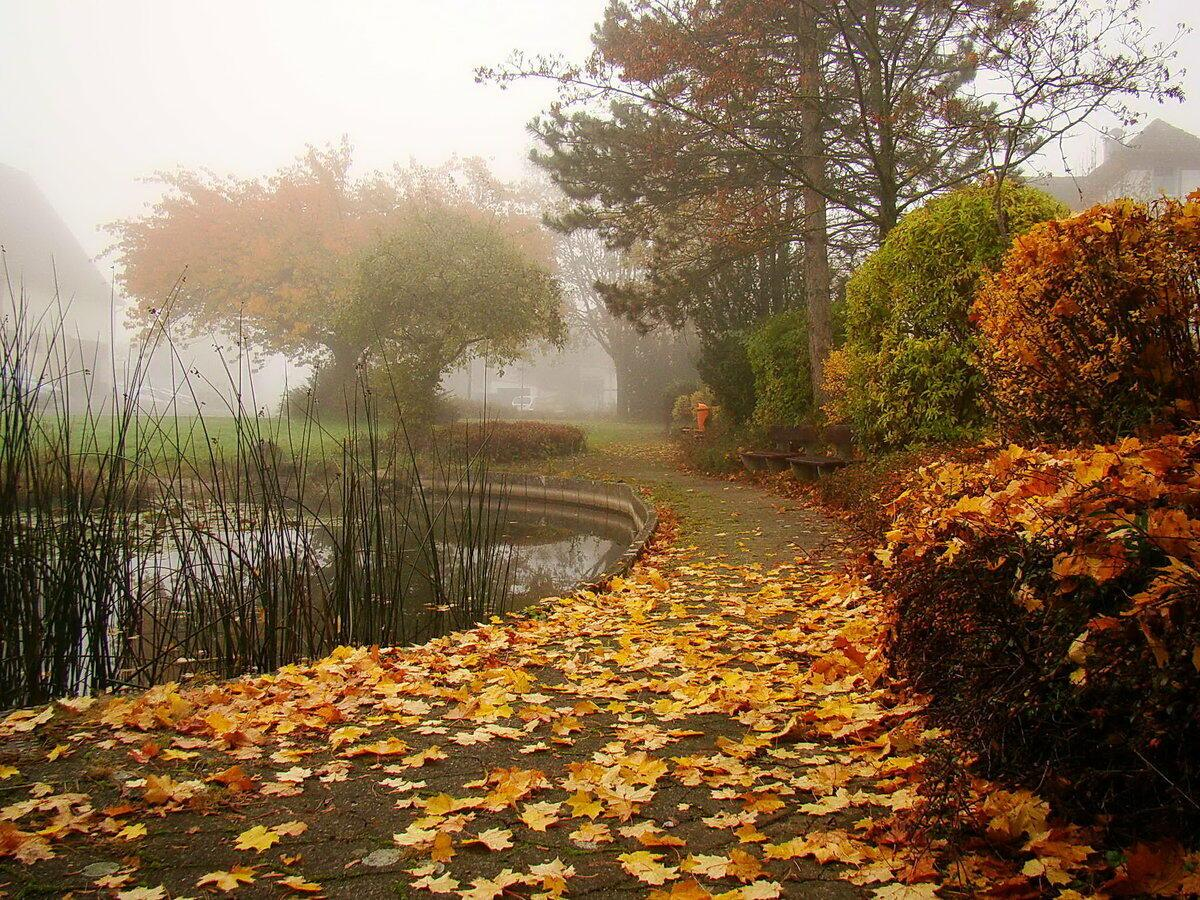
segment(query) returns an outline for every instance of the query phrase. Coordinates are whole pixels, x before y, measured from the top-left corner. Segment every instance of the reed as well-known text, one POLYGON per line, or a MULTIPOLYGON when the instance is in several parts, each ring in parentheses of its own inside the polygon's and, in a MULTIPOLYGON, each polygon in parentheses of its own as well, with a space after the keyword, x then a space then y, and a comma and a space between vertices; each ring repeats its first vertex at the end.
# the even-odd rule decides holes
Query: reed
POLYGON ((18 297, 0 334, 0 708, 36 703, 71 694, 141 687, 167 680, 237 676, 320 656, 342 644, 395 645, 418 640, 504 612, 509 602, 511 549, 501 538, 506 504, 481 455, 453 445, 417 451, 403 430, 384 420, 370 391, 356 388, 347 398, 345 429, 290 404, 269 415, 255 402, 254 385, 239 367, 226 366, 224 390, 233 427, 222 423, 220 439, 197 399, 197 377, 172 364, 171 401, 145 402, 151 360, 164 353, 178 363, 177 350, 161 331, 147 339, 129 362, 82 360, 80 345, 66 333, 61 305, 38 317, 18 297), (107 362, 109 380, 97 378, 107 362))

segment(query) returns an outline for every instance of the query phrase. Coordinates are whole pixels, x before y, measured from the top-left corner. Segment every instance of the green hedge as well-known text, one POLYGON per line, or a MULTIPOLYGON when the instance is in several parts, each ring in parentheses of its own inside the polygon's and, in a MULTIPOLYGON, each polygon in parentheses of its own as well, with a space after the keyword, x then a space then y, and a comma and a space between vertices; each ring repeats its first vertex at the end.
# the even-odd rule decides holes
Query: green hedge
POLYGON ((850 359, 847 396, 840 401, 859 437, 875 447, 897 447, 956 439, 977 431, 987 421, 981 400, 983 380, 974 363, 975 344, 969 320, 970 307, 982 278, 997 269, 1013 238, 1041 221, 1066 215, 1070 211, 1043 191, 1009 183, 999 193, 1008 231, 1001 230, 995 209, 996 187, 984 185, 966 187, 937 198, 905 216, 877 250, 854 272, 846 287, 847 353, 850 359))
POLYGON ((792 424, 810 419, 814 411, 809 356, 807 323, 804 311, 796 309, 783 312, 769 318, 746 338, 746 353, 754 378, 755 402, 752 420, 758 425, 792 424))

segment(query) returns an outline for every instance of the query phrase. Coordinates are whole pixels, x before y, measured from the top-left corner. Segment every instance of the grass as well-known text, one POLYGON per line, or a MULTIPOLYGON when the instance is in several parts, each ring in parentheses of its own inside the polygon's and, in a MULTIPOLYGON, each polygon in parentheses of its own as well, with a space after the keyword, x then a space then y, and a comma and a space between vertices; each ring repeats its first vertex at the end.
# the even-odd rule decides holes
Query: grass
POLYGON ((657 423, 635 422, 623 422, 608 420, 577 421, 576 423, 586 431, 589 449, 600 450, 610 449, 615 445, 628 445, 657 442, 663 435, 663 426, 657 423))
MULTIPOLYGON (((235 415, 173 414, 169 416, 171 426, 169 431, 148 428, 122 435, 118 418, 110 415, 95 415, 75 414, 67 417, 68 430, 74 440, 94 439, 97 450, 111 451, 119 436, 126 440, 125 452, 162 460, 174 458, 193 463, 205 462, 214 452, 218 455, 234 452, 244 426, 244 418, 235 415)), ((351 432, 346 420, 321 420, 318 428, 304 436, 295 428, 289 428, 287 421, 274 416, 259 417, 259 430, 263 438, 270 440, 286 453, 295 452, 303 442, 314 452, 334 453, 351 432)), ((154 415, 154 411, 146 411, 147 420, 154 415)))
MULTIPOLYGON (((234 415, 192 414, 171 414, 171 433, 147 429, 126 436, 126 452, 162 459, 176 458, 193 463, 205 461, 215 452, 219 455, 232 451, 237 445, 243 420, 234 415)), ((337 453, 351 430, 346 420, 325 416, 310 434, 304 435, 276 416, 259 417, 261 436, 270 440, 284 453, 294 452, 302 443, 318 454, 337 453)), ((662 425, 654 423, 604 420, 563 420, 561 424, 575 425, 586 431, 588 451, 610 451, 618 447, 655 443, 663 437, 662 425)), ((88 434, 100 450, 111 450, 118 432, 116 417, 110 416, 90 416, 77 414, 68 416, 69 430, 76 442, 88 434)), ((483 424, 476 420, 469 424, 477 426, 483 424)))

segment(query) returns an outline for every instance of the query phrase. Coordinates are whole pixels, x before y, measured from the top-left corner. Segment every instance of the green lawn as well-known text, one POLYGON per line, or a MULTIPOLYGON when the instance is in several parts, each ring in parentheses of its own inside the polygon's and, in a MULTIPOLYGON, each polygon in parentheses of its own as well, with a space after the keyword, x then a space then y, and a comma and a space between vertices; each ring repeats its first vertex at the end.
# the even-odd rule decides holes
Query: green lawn
MULTIPOLYGON (((143 456, 160 461, 178 456, 195 461, 206 460, 211 454, 224 455, 237 446, 239 421, 231 416, 142 416, 132 423, 124 435, 127 457, 143 456)), ((241 426, 248 436, 269 440, 287 451, 307 443, 319 454, 323 451, 335 452, 348 430, 345 422, 323 422, 309 428, 306 435, 303 422, 282 422, 276 417, 265 417, 255 420, 243 420, 241 426)), ((87 451, 105 451, 113 447, 121 433, 120 423, 115 418, 74 416, 70 420, 70 436, 75 449, 87 451)), ((54 435, 58 425, 48 421, 44 426, 48 434, 54 435)))
POLYGON ((602 420, 576 423, 586 431, 589 449, 601 450, 612 445, 622 445, 654 442, 663 438, 664 426, 657 423, 633 422, 622 422, 602 420))
MULTIPOLYGON (((217 416, 208 414, 159 418, 144 416, 132 426, 125 438, 153 459, 161 461, 178 455, 196 462, 207 459, 211 450, 217 455, 224 455, 236 447, 238 439, 238 422, 233 416, 217 416)), ((272 441, 286 452, 301 447, 306 441, 316 456, 339 453, 340 443, 350 431, 346 422, 334 420, 322 421, 307 429, 301 419, 290 421, 271 416, 241 423, 248 433, 272 441)), ((577 425, 585 430, 589 452, 602 452, 610 448, 653 443, 662 439, 663 427, 654 423, 595 420, 562 423, 577 425)), ((83 416, 71 418, 72 440, 77 448, 84 449, 83 440, 90 424, 95 426, 95 436, 86 449, 109 449, 116 439, 119 424, 110 417, 100 417, 89 423, 83 416)), ((130 448, 125 452, 129 456, 140 455, 130 448)))

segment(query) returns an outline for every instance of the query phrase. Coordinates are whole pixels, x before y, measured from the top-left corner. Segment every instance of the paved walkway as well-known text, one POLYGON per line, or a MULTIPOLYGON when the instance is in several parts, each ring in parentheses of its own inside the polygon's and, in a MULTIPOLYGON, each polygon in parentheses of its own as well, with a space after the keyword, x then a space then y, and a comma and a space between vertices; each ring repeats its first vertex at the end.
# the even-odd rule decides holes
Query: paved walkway
POLYGON ((680 473, 659 442, 609 446, 580 462, 589 473, 642 484, 678 514, 678 532, 608 593, 538 606, 518 618, 398 651, 344 650, 317 664, 182 692, 170 687, 77 710, 5 723, 0 761, 0 855, 10 854, 0 878, 14 892, 55 894, 92 889, 107 896, 174 897, 226 890, 239 896, 416 896, 777 897, 932 896, 932 863, 919 847, 891 846, 895 820, 918 801, 907 776, 919 766, 907 705, 877 686, 881 670, 869 597, 824 581, 848 546, 837 525, 818 513, 744 485, 680 473))

